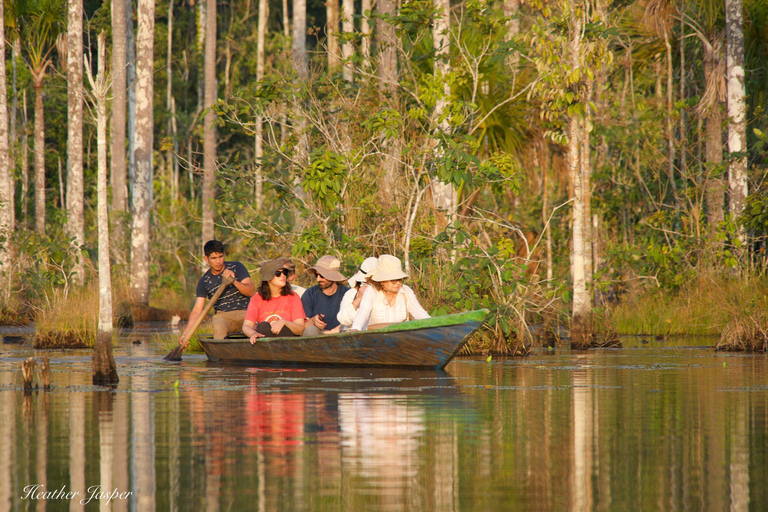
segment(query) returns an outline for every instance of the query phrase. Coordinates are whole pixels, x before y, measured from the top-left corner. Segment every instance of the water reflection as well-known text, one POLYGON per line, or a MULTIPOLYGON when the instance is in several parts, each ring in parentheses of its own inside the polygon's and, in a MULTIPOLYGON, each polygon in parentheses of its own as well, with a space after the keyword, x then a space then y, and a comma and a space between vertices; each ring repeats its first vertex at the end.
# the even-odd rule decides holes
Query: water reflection
POLYGON ((0 366, 0 510, 285 510, 607 510, 762 509, 768 505, 768 493, 762 484, 768 477, 768 392, 765 356, 727 356, 700 349, 668 350, 627 349, 575 355, 568 352, 510 360, 461 360, 448 366, 448 373, 385 370, 261 369, 209 364, 200 356, 188 356, 181 365, 160 362, 160 351, 146 345, 115 352, 121 369, 121 384, 115 391, 89 386, 89 357, 73 352, 53 354, 52 391, 22 394, 17 366, 26 353, 3 351, 0 366), (24 498, 23 488, 32 484, 53 492, 63 487, 88 497, 89 488, 117 489, 123 498, 100 496, 92 501, 24 498))

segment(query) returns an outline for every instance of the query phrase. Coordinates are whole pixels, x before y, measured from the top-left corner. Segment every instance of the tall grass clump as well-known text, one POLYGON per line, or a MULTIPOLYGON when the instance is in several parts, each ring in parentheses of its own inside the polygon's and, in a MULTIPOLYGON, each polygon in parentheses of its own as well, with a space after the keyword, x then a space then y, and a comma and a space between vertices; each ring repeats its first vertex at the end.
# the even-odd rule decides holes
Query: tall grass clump
POLYGON ((764 279, 757 282, 753 281, 747 285, 748 289, 744 293, 730 295, 723 300, 722 309, 728 312, 731 319, 723 328, 720 339, 716 347, 717 350, 754 352, 768 352, 768 284, 764 279))
POLYGON ((94 287, 73 288, 68 294, 59 288, 51 292, 46 303, 37 309, 34 315, 36 330, 33 343, 35 348, 83 348, 92 347, 95 341, 98 325, 98 315, 99 301, 98 290, 94 287))
POLYGON ((609 309, 611 322, 620 334, 669 336, 670 335, 695 335, 720 336, 732 321, 745 315, 749 316, 753 310, 749 305, 760 301, 761 297, 768 294, 768 284, 765 279, 742 280, 728 276, 704 276, 687 283, 675 292, 660 289, 650 290, 636 296, 630 297, 609 309))

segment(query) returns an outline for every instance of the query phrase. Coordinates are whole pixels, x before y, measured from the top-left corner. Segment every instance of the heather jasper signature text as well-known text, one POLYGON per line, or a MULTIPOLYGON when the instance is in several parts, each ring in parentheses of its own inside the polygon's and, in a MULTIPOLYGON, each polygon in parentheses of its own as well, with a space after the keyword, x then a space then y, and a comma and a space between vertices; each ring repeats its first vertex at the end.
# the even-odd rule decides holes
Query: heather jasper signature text
POLYGON ((79 503, 84 506, 92 501, 106 500, 107 505, 111 501, 117 499, 124 500, 131 496, 134 492, 130 491, 121 492, 116 488, 113 490, 102 490, 101 484, 92 486, 87 489, 86 496, 82 497, 79 491, 68 490, 66 485, 54 490, 46 490, 45 486, 41 484, 33 484, 24 487, 21 499, 40 500, 72 500, 80 498, 79 503))

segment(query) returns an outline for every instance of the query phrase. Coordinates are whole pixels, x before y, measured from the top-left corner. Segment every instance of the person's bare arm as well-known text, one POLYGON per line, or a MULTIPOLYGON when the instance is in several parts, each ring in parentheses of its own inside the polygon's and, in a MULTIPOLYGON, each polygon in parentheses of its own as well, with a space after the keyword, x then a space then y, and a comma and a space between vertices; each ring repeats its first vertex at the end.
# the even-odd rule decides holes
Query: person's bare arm
POLYGON ((282 330, 283 326, 287 326, 292 333, 299 336, 303 333, 304 329, 304 319, 298 319, 294 321, 288 321, 281 319, 271 324, 271 330, 274 334, 278 334, 282 330))
POLYGON ((236 280, 233 284, 243 296, 251 297, 255 294, 256 290, 254 285, 250 277, 247 277, 241 281, 237 280, 234 272, 229 269, 225 269, 222 273, 223 277, 229 276, 236 280))
MULTIPOLYGON (((182 342, 192 328, 195 322, 202 312, 205 306, 206 299, 203 297, 197 297, 195 303, 191 312, 190 313, 186 327, 179 339, 179 344, 182 345, 182 342)), ((189 339, 183 344, 183 348, 186 348, 189 343, 189 339)), ((190 331, 190 338, 192 333, 190 331)))
POLYGON ((253 345, 257 339, 264 336, 264 335, 256 331, 254 322, 245 319, 242 330, 245 335, 248 336, 250 343, 253 345))

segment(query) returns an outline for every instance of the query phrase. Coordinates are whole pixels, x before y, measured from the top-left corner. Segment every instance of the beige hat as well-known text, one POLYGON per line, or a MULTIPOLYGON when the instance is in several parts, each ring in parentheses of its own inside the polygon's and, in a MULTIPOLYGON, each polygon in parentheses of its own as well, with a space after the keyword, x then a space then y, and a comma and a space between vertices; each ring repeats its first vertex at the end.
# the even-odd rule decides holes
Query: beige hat
POLYGON ((349 279, 349 286, 352 288, 356 287, 357 284, 363 284, 366 280, 367 277, 371 277, 373 275, 377 268, 378 259, 374 257, 369 257, 363 261, 358 272, 349 279))
POLYGON ((315 266, 308 269, 308 273, 315 275, 319 274, 330 281, 341 282, 348 280, 339 272, 340 266, 340 261, 336 258, 330 255, 325 255, 318 260, 315 266))
POLYGON ((408 278, 409 276, 403 272, 400 259, 394 256, 385 254, 378 258, 377 269, 372 277, 373 281, 380 282, 408 278))
POLYGON ((275 277, 275 273, 277 270, 286 268, 285 265, 281 259, 272 259, 274 260, 269 260, 263 263, 261 267, 261 277, 262 281, 271 281, 275 277))

